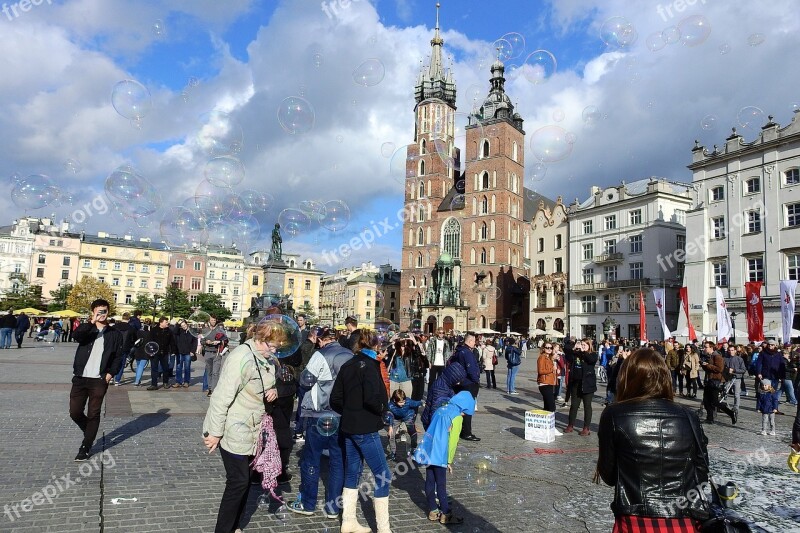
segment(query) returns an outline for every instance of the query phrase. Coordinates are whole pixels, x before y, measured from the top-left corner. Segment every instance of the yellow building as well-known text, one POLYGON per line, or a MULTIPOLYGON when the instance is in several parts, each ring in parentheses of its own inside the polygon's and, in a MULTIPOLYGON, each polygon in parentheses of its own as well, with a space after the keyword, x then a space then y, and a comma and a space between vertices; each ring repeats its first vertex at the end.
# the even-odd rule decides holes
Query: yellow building
POLYGON ((245 297, 243 301, 243 315, 247 317, 251 305, 252 299, 261 295, 263 290, 263 270, 261 265, 251 263, 247 263, 245 266, 245 297))
POLYGON ((52 299, 51 293, 67 285, 73 285, 78 281, 79 262, 81 243, 79 234, 69 232, 67 222, 55 227, 49 219, 42 219, 36 232, 34 239, 29 277, 30 282, 41 286, 43 300, 47 302, 52 299))
POLYGON ((223 305, 232 312, 232 320, 242 319, 248 315, 249 299, 244 303, 245 295, 249 289, 244 279, 245 275, 244 260, 242 252, 236 248, 215 246, 209 246, 207 251, 206 274, 206 291, 210 294, 219 294, 222 298, 223 305))
POLYGON ((105 282, 113 288, 118 314, 128 311, 133 311, 133 304, 140 293, 151 297, 164 294, 168 285, 169 253, 163 243, 152 243, 147 239, 133 240, 129 235, 122 238, 100 231, 97 235, 83 235, 80 248, 78 279, 88 275, 105 282))
POLYGON ((342 269, 333 274, 324 276, 321 281, 320 302, 320 323, 342 325, 346 316, 354 316, 359 321, 359 326, 373 328, 378 319, 387 319, 394 323, 399 322, 399 293, 400 273, 388 265, 375 266, 370 262, 357 267, 342 269))
POLYGON ((282 254, 287 267, 284 282, 284 294, 288 295, 293 302, 293 306, 297 313, 308 307, 315 315, 319 316, 320 310, 320 284, 324 271, 316 269, 312 260, 308 258, 301 260, 299 254, 282 254))

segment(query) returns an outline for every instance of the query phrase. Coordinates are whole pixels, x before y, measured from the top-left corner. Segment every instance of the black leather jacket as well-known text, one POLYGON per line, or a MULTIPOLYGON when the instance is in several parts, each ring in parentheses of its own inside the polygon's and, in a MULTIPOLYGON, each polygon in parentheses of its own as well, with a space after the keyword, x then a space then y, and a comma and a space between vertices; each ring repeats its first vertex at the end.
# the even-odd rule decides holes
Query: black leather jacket
POLYGON ((606 408, 601 416, 598 433, 599 447, 598 469, 603 482, 616 488, 611 508, 615 516, 627 515, 670 518, 687 517, 701 519, 707 516, 704 503, 695 497, 687 501, 687 493, 693 489, 701 491, 708 481, 709 467, 706 437, 696 415, 691 411, 671 401, 658 399, 636 402, 615 403, 606 408))

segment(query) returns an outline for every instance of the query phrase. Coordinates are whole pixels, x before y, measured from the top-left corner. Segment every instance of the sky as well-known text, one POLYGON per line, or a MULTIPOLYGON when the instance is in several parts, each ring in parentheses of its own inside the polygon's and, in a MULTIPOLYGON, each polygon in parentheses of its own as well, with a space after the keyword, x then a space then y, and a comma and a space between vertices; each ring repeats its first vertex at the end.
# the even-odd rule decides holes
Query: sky
MULTIPOLYGON (((327 272, 369 261, 399 265, 404 178, 396 172, 414 135, 413 90, 421 65, 427 64, 436 16, 434 0, 64 0, 38 0, 24 5, 8 2, 0 5, 0 178, 3 225, 25 214, 67 220, 73 230, 146 236, 178 249, 190 242, 234 243, 246 251, 268 247, 273 224, 282 223, 283 251, 313 258, 327 272), (375 239, 358 237, 370 228, 375 239)), ((799 74, 789 54, 800 47, 800 12, 793 1, 689 0, 666 2, 615 0, 441 1, 440 18, 446 60, 458 85, 458 112, 464 117, 489 93, 489 66, 499 53, 506 66, 506 90, 525 122, 526 187, 551 198, 586 199, 591 185, 609 186, 654 176, 690 183, 689 163, 695 139, 708 148, 723 144, 733 127, 752 142, 770 114, 781 125, 789 124, 800 105, 799 74)))

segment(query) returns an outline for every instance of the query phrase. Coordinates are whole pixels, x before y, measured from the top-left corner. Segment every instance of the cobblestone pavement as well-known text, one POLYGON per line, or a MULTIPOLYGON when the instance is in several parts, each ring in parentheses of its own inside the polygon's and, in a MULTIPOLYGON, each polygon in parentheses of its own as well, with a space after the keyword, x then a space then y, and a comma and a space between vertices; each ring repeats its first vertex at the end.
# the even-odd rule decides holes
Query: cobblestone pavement
MULTIPOLYGON (((2 458, 0 477, 1 532, 83 531, 138 532, 165 531, 212 532, 225 474, 218 454, 205 454, 199 435, 207 401, 196 378, 189 389, 148 392, 129 384, 108 389, 100 436, 93 450, 97 459, 82 466, 73 462, 81 436, 67 414, 69 385, 74 345, 42 345, 26 341, 23 349, 0 351, 0 410, 2 458), (51 484, 50 500, 33 495, 51 484)), ((534 353, 529 354, 516 381, 520 396, 508 396, 497 390, 481 389, 473 428, 483 441, 459 445, 459 460, 447 486, 457 513, 465 517, 464 525, 447 527, 427 521, 421 469, 397 466, 390 499, 393 532, 452 531, 465 533, 503 531, 610 531, 613 521, 609 508, 613 489, 591 483, 597 451, 596 424, 590 437, 568 434, 547 445, 523 440, 524 410, 542 407, 534 378, 534 353), (479 474, 474 464, 485 455, 498 457, 487 474, 479 474)), ((779 437, 761 437, 755 433, 759 420, 751 397, 743 399, 741 422, 734 427, 725 421, 707 429, 713 470, 718 477, 738 481, 742 492, 737 510, 758 524, 760 531, 800 531, 799 476, 790 476, 785 464, 792 416, 778 416, 779 437)), ((248 502, 246 531, 338 531, 338 523, 318 515, 309 517, 290 515, 284 524, 270 509, 258 506, 259 491, 253 489, 248 502)), ((362 521, 376 527, 371 502, 363 502, 359 512, 362 521)), ((297 488, 296 448, 293 469, 296 477, 282 495, 293 501, 297 488)), ((594 423, 602 411, 601 397, 595 398, 594 423)), ((566 425, 566 408, 557 413, 558 427, 566 425)), ((503 368, 498 371, 498 382, 506 382, 503 368)), ((131 373, 126 372, 124 381, 131 383, 131 373)))

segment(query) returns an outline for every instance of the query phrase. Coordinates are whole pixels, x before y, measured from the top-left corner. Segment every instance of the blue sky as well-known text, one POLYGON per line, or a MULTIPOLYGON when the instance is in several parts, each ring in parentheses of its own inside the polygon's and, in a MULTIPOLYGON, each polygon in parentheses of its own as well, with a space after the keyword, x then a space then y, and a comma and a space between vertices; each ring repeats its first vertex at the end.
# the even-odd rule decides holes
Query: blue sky
MULTIPOLYGON (((413 87, 421 60, 428 61, 436 2, 417 0, 358 0, 327 17, 318 0, 147 0, 69 0, 37 6, 13 19, 0 15, 0 38, 5 45, 0 70, 15 73, 0 80, 0 97, 6 104, 0 114, 0 176, 46 174, 62 193, 62 201, 42 206, 18 200, 12 178, 0 206, 11 216, 52 214, 74 222, 81 205, 103 193, 107 177, 120 165, 130 164, 147 180, 162 209, 142 219, 125 218, 125 207, 74 225, 77 229, 125 232, 174 241, 172 207, 192 204, 212 155, 201 141, 204 115, 221 112, 241 135, 241 149, 235 155, 247 169, 242 182, 213 192, 235 206, 237 193, 249 188, 274 198, 268 209, 251 213, 261 227, 261 239, 236 231, 252 222, 247 212, 191 236, 214 241, 237 240, 249 249, 262 246, 280 213, 314 201, 347 203, 350 217, 300 226, 296 236, 288 235, 286 249, 319 259, 384 217, 393 218, 402 205, 403 182, 392 177, 386 146, 400 149, 413 138, 413 87), (111 88, 122 79, 135 79, 150 91, 151 109, 136 128, 111 106, 111 88), (301 132, 287 133, 278 120, 281 103, 292 96, 306 103, 300 120, 314 119, 301 132), (354 83, 353 71, 365 61, 380 61, 384 77, 366 88, 354 83), (78 172, 65 171, 67 158, 81 162, 78 172)), ((786 125, 798 104, 796 70, 785 66, 786 51, 798 48, 800 16, 790 0, 763 3, 699 0, 679 13, 672 4, 612 0, 506 1, 496 2, 444 0, 440 15, 447 56, 454 56, 459 112, 469 112, 473 99, 486 95, 494 41, 510 31, 525 36, 525 54, 507 63, 507 91, 525 119, 528 160, 525 186, 553 198, 585 199, 591 185, 605 186, 656 175, 683 182, 692 179, 686 167, 695 138, 706 146, 721 144, 734 125, 751 141, 770 113, 786 125), (545 161, 545 177, 533 173, 533 149, 542 128, 556 126, 575 139, 559 161, 545 161), (538 84, 510 72, 537 48, 553 53, 558 69, 538 84), (608 44, 604 30, 616 24, 627 32, 628 41, 608 44), (597 109, 597 121, 585 121, 585 109, 597 109), (741 110, 757 107, 750 120, 741 110)), ((397 229, 337 263, 322 265, 327 271, 368 260, 398 264, 401 232, 397 229)))

